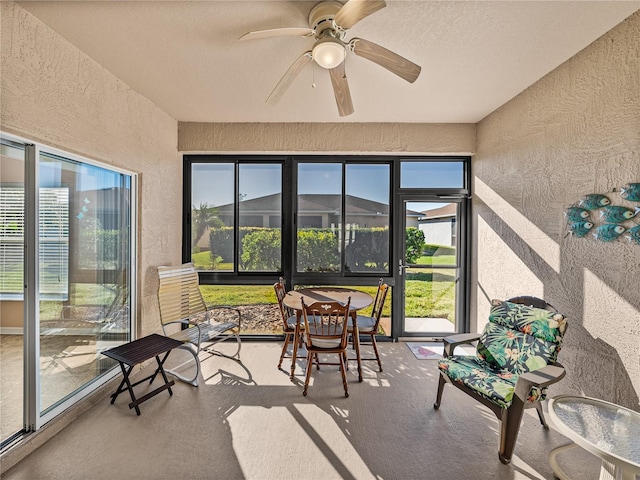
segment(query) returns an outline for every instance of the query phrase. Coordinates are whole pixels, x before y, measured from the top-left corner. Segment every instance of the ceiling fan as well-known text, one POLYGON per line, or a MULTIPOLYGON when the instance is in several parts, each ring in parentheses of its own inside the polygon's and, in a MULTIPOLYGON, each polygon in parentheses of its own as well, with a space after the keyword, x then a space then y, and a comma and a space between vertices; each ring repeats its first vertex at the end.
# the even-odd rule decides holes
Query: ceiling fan
POLYGON ((325 0, 316 4, 311 10, 309 16, 309 27, 287 27, 249 32, 241 36, 239 40, 248 40, 260 38, 280 36, 299 36, 312 38, 315 42, 314 47, 297 58, 285 73, 267 99, 267 103, 273 104, 284 94, 296 77, 307 64, 312 61, 329 72, 340 117, 350 115, 354 111, 345 69, 345 60, 347 51, 376 63, 412 84, 420 74, 421 67, 403 57, 372 42, 359 38, 354 38, 345 42, 346 31, 363 19, 386 6, 385 0, 348 0, 345 4, 332 0, 325 0))

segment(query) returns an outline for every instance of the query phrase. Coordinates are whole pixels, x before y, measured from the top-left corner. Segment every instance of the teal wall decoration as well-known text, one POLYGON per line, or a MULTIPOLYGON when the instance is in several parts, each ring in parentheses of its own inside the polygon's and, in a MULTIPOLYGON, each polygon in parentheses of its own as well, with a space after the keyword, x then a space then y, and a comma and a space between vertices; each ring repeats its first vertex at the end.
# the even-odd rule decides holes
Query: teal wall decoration
POLYGON ((593 193, 585 195, 576 203, 566 208, 565 213, 568 230, 567 235, 571 234, 579 238, 593 238, 598 241, 604 242, 625 241, 640 246, 640 182, 638 183, 629 183, 619 190, 604 194, 593 193))

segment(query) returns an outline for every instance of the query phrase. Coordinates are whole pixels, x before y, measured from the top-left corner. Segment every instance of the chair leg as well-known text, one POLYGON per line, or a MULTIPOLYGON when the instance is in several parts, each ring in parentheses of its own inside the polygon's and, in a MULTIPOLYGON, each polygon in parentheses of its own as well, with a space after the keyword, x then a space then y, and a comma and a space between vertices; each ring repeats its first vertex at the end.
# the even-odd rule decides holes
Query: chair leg
POLYGON ((340 361, 340 369, 342 377, 344 390, 345 392, 345 397, 349 396, 347 379, 346 375, 346 371, 344 357, 343 359, 342 353, 338 353, 338 354, 340 361))
POLYGON ((520 398, 514 395, 511 406, 507 409, 504 409, 502 414, 499 458, 503 464, 509 464, 515 447, 524 410, 524 403, 520 398))
POLYGON ((294 377, 297 359, 299 343, 301 343, 298 341, 302 338, 299 325, 299 317, 296 325, 294 335, 295 341, 293 344, 292 362, 291 367, 290 378, 293 379, 294 377))
POLYGON ((538 416, 539 419, 543 428, 547 429, 549 428, 545 420, 544 414, 543 413, 542 404, 541 402, 537 402, 536 401, 535 406, 538 416))
POLYGON ((284 360, 288 345, 290 340, 291 334, 285 332, 285 336, 284 343, 278 365, 278 369, 280 369, 283 361, 284 360))
POLYGON ((303 392, 303 396, 306 396, 307 394, 309 384, 311 375, 313 360, 313 355, 315 355, 311 352, 308 352, 307 357, 306 374, 304 388, 303 392))
POLYGON ((442 395, 444 387, 446 383, 442 373, 440 373, 437 394, 436 402, 434 404, 434 409, 439 409, 441 402, 442 395))
POLYGON ((379 367, 379 371, 382 372, 383 370, 379 353, 377 346, 377 343, 375 338, 375 334, 371 334, 371 341, 375 354, 379 367))
POLYGON ((185 344, 176 348, 186 350, 194 357, 195 367, 195 375, 191 378, 182 375, 172 370, 165 369, 165 372, 175 377, 181 381, 188 383, 198 388, 198 383, 200 372, 200 361, 198 355, 199 352, 193 347, 189 344, 185 344))

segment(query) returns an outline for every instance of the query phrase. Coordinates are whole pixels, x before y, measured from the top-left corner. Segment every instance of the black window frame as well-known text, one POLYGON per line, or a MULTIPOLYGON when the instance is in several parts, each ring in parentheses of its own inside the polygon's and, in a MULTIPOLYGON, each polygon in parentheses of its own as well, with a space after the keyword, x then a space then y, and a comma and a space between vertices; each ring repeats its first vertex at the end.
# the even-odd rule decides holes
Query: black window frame
MULTIPOLYGON (((235 248, 234 259, 234 271, 199 271, 200 283, 204 285, 226 284, 251 285, 270 285, 280 276, 284 276, 288 286, 316 284, 354 286, 376 284, 381 276, 394 285, 395 272, 392 263, 398 244, 398 233, 394 231, 393 213, 396 209, 396 199, 399 194, 417 193, 430 195, 445 202, 447 198, 468 198, 470 194, 471 157, 462 155, 450 156, 412 155, 337 155, 316 154, 312 155, 298 154, 289 155, 197 154, 184 154, 183 159, 183 239, 182 252, 183 262, 191 262, 191 211, 192 165, 198 163, 234 163, 236 190, 238 186, 238 165, 244 163, 282 163, 282 193, 281 260, 282 270, 278 272, 247 272, 238 270, 239 241, 237 235, 239 212, 237 198, 234 209, 235 248), (386 164, 390 166, 389 177, 389 271, 386 275, 379 272, 346 272, 344 266, 344 249, 341 249, 341 272, 296 272, 297 262, 295 250, 295 241, 297 213, 297 166, 301 163, 342 163, 342 216, 345 217, 346 187, 346 164, 386 164), (402 162, 463 162, 463 188, 400 188, 400 170, 402 162)), ((343 234, 346 225, 342 222, 343 234)))

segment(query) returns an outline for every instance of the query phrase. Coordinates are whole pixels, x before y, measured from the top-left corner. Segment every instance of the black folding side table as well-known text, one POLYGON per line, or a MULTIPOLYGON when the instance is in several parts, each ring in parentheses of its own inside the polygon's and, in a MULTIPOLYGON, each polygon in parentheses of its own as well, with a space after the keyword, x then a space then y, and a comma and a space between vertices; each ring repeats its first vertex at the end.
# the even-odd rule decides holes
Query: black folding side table
POLYGON ((101 352, 106 356, 118 361, 122 370, 124 377, 117 390, 111 396, 111 404, 113 404, 120 393, 128 389, 131 399, 130 408, 135 408, 137 415, 140 415, 139 404, 165 390, 169 391, 170 397, 172 393, 171 387, 175 384, 174 380, 169 381, 164 370, 163 365, 172 349, 182 345, 181 341, 157 334, 153 334, 101 352), (154 373, 132 384, 130 381, 129 376, 134 366, 152 358, 155 356, 158 366, 154 373), (149 379, 151 384, 159 372, 165 381, 163 385, 139 398, 134 395, 133 387, 149 379), (163 353, 165 357, 159 359, 163 353))

